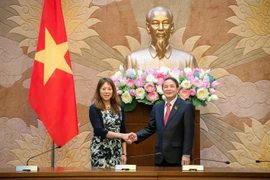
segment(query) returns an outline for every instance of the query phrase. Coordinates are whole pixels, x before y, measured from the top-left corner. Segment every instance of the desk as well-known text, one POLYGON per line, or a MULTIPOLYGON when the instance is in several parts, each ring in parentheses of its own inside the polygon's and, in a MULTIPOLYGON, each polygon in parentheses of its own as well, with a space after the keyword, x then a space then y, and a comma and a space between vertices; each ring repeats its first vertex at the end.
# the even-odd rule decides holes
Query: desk
POLYGON ((104 180, 110 179, 119 180, 140 180, 174 180, 178 179, 193 180, 201 180, 199 179, 208 180, 223 180, 227 179, 232 180, 245 180, 266 179, 270 179, 270 169, 243 169, 223 168, 213 167, 209 168, 205 168, 205 172, 182 172, 179 167, 165 167, 143 166, 139 166, 136 171, 116 171, 113 169, 84 168, 40 168, 40 172, 15 172, 15 168, 0 168, 0 179, 11 180, 61 180, 65 179, 72 180, 85 180, 89 179, 104 180))
POLYGON ((205 170, 202 172, 183 172, 177 169, 164 167, 164 168, 160 167, 158 170, 158 180, 174 180, 178 179, 193 180, 250 180, 261 179, 259 180, 266 179, 270 179, 270 169, 255 169, 239 168, 209 167, 205 167, 205 170))

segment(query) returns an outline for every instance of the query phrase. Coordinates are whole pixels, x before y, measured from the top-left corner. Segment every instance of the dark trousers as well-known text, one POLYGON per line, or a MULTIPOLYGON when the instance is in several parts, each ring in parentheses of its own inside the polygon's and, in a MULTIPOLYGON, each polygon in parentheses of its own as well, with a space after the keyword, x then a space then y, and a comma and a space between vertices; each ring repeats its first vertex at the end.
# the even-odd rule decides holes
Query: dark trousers
POLYGON ((168 163, 165 159, 164 157, 163 160, 160 164, 156 164, 155 162, 155 166, 175 166, 178 167, 176 166, 180 167, 181 165, 181 163, 168 163))

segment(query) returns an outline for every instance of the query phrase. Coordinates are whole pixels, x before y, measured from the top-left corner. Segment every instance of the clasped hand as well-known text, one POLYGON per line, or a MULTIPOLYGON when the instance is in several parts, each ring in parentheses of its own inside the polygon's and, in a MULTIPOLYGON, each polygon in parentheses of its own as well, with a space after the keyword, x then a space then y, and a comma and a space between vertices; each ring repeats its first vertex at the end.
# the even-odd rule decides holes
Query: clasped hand
POLYGON ((137 141, 137 135, 133 132, 124 134, 123 135, 122 139, 126 141, 128 144, 132 144, 133 142, 137 141))

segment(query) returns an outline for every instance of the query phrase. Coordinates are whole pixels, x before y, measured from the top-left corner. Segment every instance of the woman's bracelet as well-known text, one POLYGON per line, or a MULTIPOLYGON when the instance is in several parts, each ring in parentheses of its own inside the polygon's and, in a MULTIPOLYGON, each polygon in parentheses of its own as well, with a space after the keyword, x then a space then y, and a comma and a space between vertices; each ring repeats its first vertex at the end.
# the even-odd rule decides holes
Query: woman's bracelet
POLYGON ((121 154, 126 156, 126 154, 124 153, 121 154))

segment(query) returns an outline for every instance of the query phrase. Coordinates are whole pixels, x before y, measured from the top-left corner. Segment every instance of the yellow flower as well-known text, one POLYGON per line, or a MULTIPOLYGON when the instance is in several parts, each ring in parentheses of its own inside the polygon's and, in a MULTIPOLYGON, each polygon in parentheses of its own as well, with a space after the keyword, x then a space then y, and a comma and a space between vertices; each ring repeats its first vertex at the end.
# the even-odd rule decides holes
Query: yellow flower
POLYGON ((130 92, 124 92, 121 96, 122 101, 125 103, 131 103, 132 102, 132 98, 130 94, 128 93, 130 92))
POLYGON ((190 81, 188 80, 184 80, 181 84, 181 85, 184 89, 188 89, 191 88, 192 85, 190 81))
POLYGON ((209 94, 207 90, 208 89, 203 88, 199 88, 197 91, 197 98, 201 100, 205 100, 208 96, 209 94))
POLYGON ((145 90, 143 88, 139 88, 137 89, 136 90, 136 99, 144 99, 145 94, 145 90))

